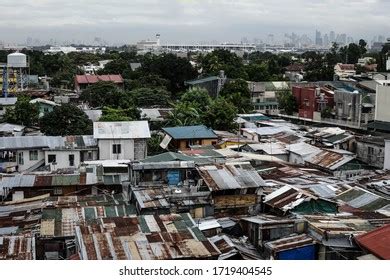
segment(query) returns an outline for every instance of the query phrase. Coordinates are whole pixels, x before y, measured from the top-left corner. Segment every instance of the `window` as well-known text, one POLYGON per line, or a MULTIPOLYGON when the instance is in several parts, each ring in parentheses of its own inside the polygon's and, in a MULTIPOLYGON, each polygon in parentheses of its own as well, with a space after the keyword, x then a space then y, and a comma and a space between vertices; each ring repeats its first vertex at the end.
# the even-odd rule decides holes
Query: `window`
POLYGON ((30 161, 37 161, 38 159, 38 151, 36 150, 32 151, 29 151, 29 157, 30 161))
POLYGON ((368 155, 373 155, 374 153, 374 149, 372 147, 368 147, 368 155))
POLYGON ((19 152, 18 155, 18 164, 20 165, 24 165, 24 157, 23 152, 19 152))
POLYGON ((113 144, 113 154, 121 154, 121 144, 113 144))
POLYGON ((88 151, 87 155, 87 159, 90 160, 92 160, 93 159, 92 155, 92 151, 88 151))
POLYGON ((70 155, 69 156, 69 166, 74 166, 74 155, 72 154, 70 155))
POLYGON ((49 156, 48 154, 48 162, 51 163, 55 163, 56 161, 56 155, 54 155, 50 154, 49 156))

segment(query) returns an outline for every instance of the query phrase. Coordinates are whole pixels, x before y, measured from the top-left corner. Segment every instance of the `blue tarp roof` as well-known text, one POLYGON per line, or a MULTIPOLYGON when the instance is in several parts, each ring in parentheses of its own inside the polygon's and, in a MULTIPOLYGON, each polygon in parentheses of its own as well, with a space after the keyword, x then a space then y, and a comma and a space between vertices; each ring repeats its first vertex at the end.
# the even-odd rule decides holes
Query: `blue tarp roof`
POLYGON ((203 125, 199 125, 201 126, 187 126, 179 127, 163 128, 164 131, 174 139, 216 139, 217 135, 214 133, 212 129, 210 129, 203 125))

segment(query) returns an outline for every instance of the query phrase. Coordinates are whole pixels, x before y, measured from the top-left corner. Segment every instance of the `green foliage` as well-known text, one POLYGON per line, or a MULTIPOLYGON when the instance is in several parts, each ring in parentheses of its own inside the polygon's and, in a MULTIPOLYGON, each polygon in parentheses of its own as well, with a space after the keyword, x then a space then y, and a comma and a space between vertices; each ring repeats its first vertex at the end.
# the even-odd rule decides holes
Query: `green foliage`
POLYGON ((156 105, 165 107, 166 105, 167 107, 170 102, 171 98, 170 94, 166 89, 162 88, 140 88, 132 90, 128 93, 133 99, 135 103, 135 105, 142 108, 156 106, 156 105))
POLYGON ((169 114, 168 119, 167 126, 185 126, 198 125, 202 124, 202 121, 201 116, 197 109, 193 107, 191 103, 185 103, 179 102, 177 103, 176 103, 173 109, 169 114))
POLYGON ((153 74, 158 76, 168 81, 167 89, 174 94, 176 94, 181 91, 185 88, 184 83, 185 81, 193 79, 197 77, 197 72, 186 58, 180 58, 173 54, 163 54, 158 56, 149 54, 144 56, 141 60, 142 66, 139 70, 143 75, 153 74))
POLYGON ((127 108, 132 107, 134 102, 130 94, 126 94, 123 90, 117 87, 114 83, 108 82, 98 82, 98 83, 91 85, 85 90, 80 94, 80 100, 88 103, 91 107, 96 108, 102 108, 106 106, 114 108, 127 108))
POLYGON ((166 151, 160 147, 160 144, 163 138, 158 134, 154 133, 151 135, 151 139, 150 137, 147 142, 147 146, 148 156, 152 156, 160 154, 166 151))
POLYGON ((235 54, 227 50, 214 50, 214 51, 204 56, 200 56, 200 63, 204 74, 211 75, 218 75, 221 70, 223 70, 227 76, 232 79, 236 79, 239 78, 244 79, 248 79, 248 76, 244 68, 243 62, 241 58, 240 58, 235 54))
POLYGON ((99 121, 106 122, 127 121, 131 121, 140 119, 140 111, 134 107, 129 108, 125 109, 116 109, 108 107, 104 107, 102 111, 102 115, 99 121))
POLYGON ((248 84, 245 80, 237 79, 226 84, 220 94, 221 97, 224 97, 236 107, 239 113, 249 113, 253 110, 253 106, 251 102, 251 95, 248 84))
POLYGON ((322 110, 321 114, 321 118, 332 118, 332 108, 328 107, 326 107, 326 108, 322 110))
POLYGON ((9 123, 22 125, 27 126, 33 126, 38 123, 39 113, 39 108, 37 104, 30 104, 31 98, 27 96, 22 95, 19 96, 14 108, 7 108, 6 112, 3 118, 4 121, 9 123))
POLYGON ((282 91, 284 92, 280 92, 278 96, 279 103, 279 107, 284 110, 287 115, 292 115, 293 113, 298 111, 298 106, 295 98, 291 91, 282 91))
POLYGON ((180 102, 184 103, 189 104, 193 107, 199 112, 201 112, 207 110, 207 108, 211 103, 211 98, 208 93, 207 90, 199 88, 194 88, 187 90, 182 96, 181 95, 180 102))
POLYGON ((268 71, 268 69, 267 64, 263 63, 259 64, 250 64, 246 66, 245 67, 248 77, 250 81, 258 82, 265 81, 269 81, 271 77, 268 71))
POLYGON ((46 114, 40 119, 39 124, 40 122, 41 131, 47 135, 54 136, 77 135, 88 135, 92 134, 92 121, 88 119, 88 117, 82 110, 75 106, 70 104, 66 104, 57 107, 56 106, 52 112, 46 114))
POLYGON ((129 89, 146 88, 161 88, 165 89, 169 86, 169 81, 165 79, 164 79, 159 76, 155 74, 145 74, 147 75, 142 75, 139 77, 135 79, 131 80, 128 81, 128 85, 125 87, 129 89))
POLYGON ((232 131, 238 127, 234 121, 237 115, 237 108, 233 104, 229 102, 223 97, 220 97, 214 100, 213 100, 210 106, 207 111, 203 115, 203 120, 205 125, 214 129, 219 130, 225 130, 232 131))

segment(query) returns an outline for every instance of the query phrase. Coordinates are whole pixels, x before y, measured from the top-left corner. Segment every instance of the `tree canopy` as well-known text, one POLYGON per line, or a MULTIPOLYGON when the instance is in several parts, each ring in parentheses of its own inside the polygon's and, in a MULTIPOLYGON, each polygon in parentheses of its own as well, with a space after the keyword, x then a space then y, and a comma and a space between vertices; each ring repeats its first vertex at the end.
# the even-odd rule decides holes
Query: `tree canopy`
POLYGON ((55 107, 53 111, 44 115, 39 122, 41 129, 41 131, 47 135, 52 136, 81 135, 92 135, 92 121, 88 117, 82 110, 75 106, 70 104, 64 104, 61 106, 55 107))
POLYGON ((27 126, 33 126, 38 124, 39 114, 39 109, 37 104, 30 104, 31 98, 24 95, 19 95, 16 103, 14 108, 7 108, 6 112, 3 118, 4 121, 9 123, 22 125, 27 126))

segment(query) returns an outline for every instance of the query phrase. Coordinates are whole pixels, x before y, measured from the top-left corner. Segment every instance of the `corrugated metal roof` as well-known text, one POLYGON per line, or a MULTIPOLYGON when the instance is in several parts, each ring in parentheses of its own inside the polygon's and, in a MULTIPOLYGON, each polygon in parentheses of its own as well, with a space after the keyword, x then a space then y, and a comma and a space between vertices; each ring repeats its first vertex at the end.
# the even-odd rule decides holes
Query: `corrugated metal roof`
POLYGON ((325 150, 317 154, 311 155, 311 157, 305 160, 311 164, 315 165, 331 170, 335 170, 340 167, 353 160, 354 160, 354 157, 345 155, 327 150, 325 150))
POLYGON ((390 224, 385 226, 377 229, 357 237, 356 240, 359 245, 381 259, 390 260, 390 224))
POLYGON ((0 150, 10 150, 23 149, 44 148, 52 148, 56 147, 63 146, 64 140, 63 142, 63 137, 57 136, 17 136, 13 137, 0 137, 0 150))
POLYGON ((97 139, 145 139, 151 137, 148 122, 146 121, 134 121, 130 122, 94 122, 94 138, 97 139))
POLYGON ((178 140, 179 139, 216 139, 219 137, 212 131, 214 130, 210 129, 203 125, 198 125, 200 126, 187 126, 175 127, 163 128, 163 131, 167 133, 169 135, 174 139, 178 140))
POLYGON ((170 205, 166 197, 167 189, 165 189, 158 187, 160 188, 154 188, 138 189, 140 190, 134 189, 133 192, 137 202, 142 209, 148 208, 159 209, 164 208, 169 209, 170 205))
POLYGON ((77 238, 81 243, 81 259, 107 259, 156 260, 179 259, 194 259, 199 258, 204 259, 213 258, 217 258, 221 253, 214 244, 209 241, 199 230, 189 214, 170 214, 172 215, 148 216, 140 216, 137 218, 104 218, 100 220, 100 224, 91 224, 87 226, 81 226, 76 230, 77 238))
POLYGON ((352 207, 359 209, 366 210, 378 210, 386 206, 390 205, 390 200, 385 198, 363 189, 355 187, 337 196, 337 199, 347 204, 352 207))
POLYGON ((283 251, 288 250, 304 247, 306 246, 315 244, 315 241, 309 236, 305 234, 301 234, 303 235, 296 235, 284 238, 269 242, 265 243, 265 247, 272 251, 271 252, 275 253, 283 251))
POLYGON ((21 235, 17 236, 0 236, 0 260, 35 260, 36 257, 35 252, 35 238, 30 236, 21 235))
POLYGON ((233 189, 250 188, 257 188, 263 186, 265 186, 265 182, 253 168, 250 164, 234 163, 236 164, 213 165, 198 167, 198 170, 200 174, 209 188, 214 191, 221 190, 233 189))
POLYGON ((117 83, 123 83, 123 79, 121 75, 76 75, 75 79, 78 84, 92 84, 96 83, 100 81, 107 81, 117 83))

